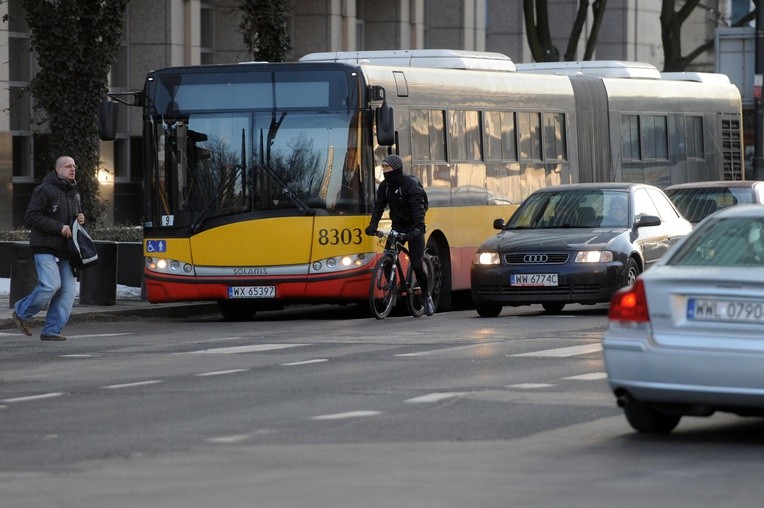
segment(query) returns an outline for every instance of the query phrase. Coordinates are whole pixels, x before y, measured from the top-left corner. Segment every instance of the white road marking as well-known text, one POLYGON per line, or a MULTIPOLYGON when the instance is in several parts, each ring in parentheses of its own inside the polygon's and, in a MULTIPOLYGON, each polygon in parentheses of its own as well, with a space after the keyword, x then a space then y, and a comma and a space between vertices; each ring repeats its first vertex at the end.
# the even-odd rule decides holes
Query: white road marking
POLYGON ((213 376, 217 376, 236 373, 244 372, 250 369, 230 369, 232 370, 214 371, 196 374, 197 377, 213 376))
POLYGON ((484 342, 486 343, 472 344, 452 347, 411 353, 400 354, 394 355, 401 357, 411 357, 422 356, 447 352, 453 352, 462 350, 466 349, 477 348, 482 348, 488 345, 495 344, 499 342, 484 342))
POLYGON ((162 382, 162 380, 148 380, 144 381, 129 383, 119 384, 103 386, 102 389, 118 389, 127 388, 157 384, 162 382))
POLYGON ((308 344, 257 344, 253 345, 216 348, 195 351, 176 353, 174 354, 229 354, 242 353, 259 352, 276 350, 304 346, 308 344))
POLYGON ((591 344, 552 349, 518 354, 509 355, 505 355, 509 357, 567 357, 592 353, 602 351, 602 343, 595 343, 591 344))
POLYGON ((440 393, 432 393, 425 395, 412 398, 405 400, 405 402, 412 403, 430 403, 437 402, 448 399, 461 397, 466 394, 463 392, 442 392, 440 393))
POLYGON ((217 444, 229 444, 241 442, 255 437, 259 435, 270 434, 278 431, 274 429, 259 429, 254 432, 234 435, 221 436, 205 439, 205 442, 217 444))
POLYGON ((59 357, 64 358, 89 358, 94 356, 90 354, 67 354, 65 355, 59 355, 59 357))
POLYGON ((0 402, 6 403, 23 402, 30 401, 39 400, 58 397, 63 395, 63 392, 52 392, 43 394, 28 396, 11 398, 0 400, 0 402))
POLYGON ((373 416, 378 415, 383 413, 381 411, 359 410, 358 411, 321 415, 311 417, 310 419, 317 420, 332 420, 353 418, 373 416))
POLYGON ((607 373, 603 372, 596 372, 592 373, 584 374, 572 376, 562 378, 562 379, 579 380, 586 380, 584 381, 593 380, 599 380, 607 378, 607 373))
POLYGON ((327 359, 312 359, 310 360, 300 361, 285 363, 279 364, 282 366, 296 366, 325 362, 329 360, 327 359))
POLYGON ((553 384, 539 383, 519 383, 521 384, 506 385, 507 388, 528 389, 534 389, 545 388, 554 386, 553 384))

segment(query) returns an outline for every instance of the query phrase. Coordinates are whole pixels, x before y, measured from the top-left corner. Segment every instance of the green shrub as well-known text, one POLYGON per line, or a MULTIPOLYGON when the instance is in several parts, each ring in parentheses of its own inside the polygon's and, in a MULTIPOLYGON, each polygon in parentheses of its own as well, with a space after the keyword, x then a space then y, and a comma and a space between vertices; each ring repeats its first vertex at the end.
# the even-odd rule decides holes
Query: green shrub
MULTIPOLYGON (((92 230, 86 226, 88 232, 94 240, 98 240, 124 242, 142 242, 142 228, 137 226, 120 226, 97 228, 92 230)), ((29 241, 29 229, 13 229, 11 230, 0 231, 0 241, 29 241)))

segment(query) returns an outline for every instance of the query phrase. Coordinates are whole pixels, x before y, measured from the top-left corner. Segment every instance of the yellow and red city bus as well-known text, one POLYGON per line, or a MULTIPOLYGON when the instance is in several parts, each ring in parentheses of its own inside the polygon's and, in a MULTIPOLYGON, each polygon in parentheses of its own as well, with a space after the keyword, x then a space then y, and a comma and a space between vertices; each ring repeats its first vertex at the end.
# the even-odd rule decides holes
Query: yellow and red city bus
MULTIPOLYGON (((469 268, 475 250, 492 232, 493 218, 509 216, 520 201, 537 188, 557 183, 635 179, 666 185, 689 180, 720 179, 721 167, 742 165, 742 150, 722 141, 740 139, 740 95, 733 85, 641 78, 610 78, 516 72, 510 60, 502 55, 444 50, 410 52, 374 52, 349 54, 316 55, 299 62, 176 67, 150 72, 143 90, 134 94, 144 117, 145 212, 144 237, 146 294, 149 302, 216 301, 226 319, 247 319, 257 311, 295 302, 366 302, 369 276, 380 247, 376 239, 365 235, 382 158, 391 151, 403 156, 406 171, 418 177, 427 190, 430 206, 427 216, 426 249, 436 265, 435 299, 440 310, 449 309, 453 291, 469 290, 469 268)), ((102 139, 110 139, 116 104, 108 99, 102 111, 102 139)))

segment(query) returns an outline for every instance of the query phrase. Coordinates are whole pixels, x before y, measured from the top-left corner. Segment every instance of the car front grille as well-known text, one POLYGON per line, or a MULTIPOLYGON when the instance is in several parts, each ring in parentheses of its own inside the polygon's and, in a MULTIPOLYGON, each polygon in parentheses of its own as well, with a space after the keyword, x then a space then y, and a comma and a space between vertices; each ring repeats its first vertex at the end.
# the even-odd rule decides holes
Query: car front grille
POLYGON ((588 285, 578 285, 574 286, 538 287, 485 286, 478 288, 476 291, 479 295, 489 297, 503 296, 510 297, 527 297, 531 300, 533 297, 550 296, 567 296, 574 301, 578 299, 583 301, 590 300, 598 300, 602 298, 604 294, 604 288, 600 286, 588 285))
POLYGON ((567 262, 569 258, 569 254, 564 252, 560 253, 550 252, 552 253, 538 252, 525 253, 511 253, 504 256, 506 264, 535 265, 558 264, 563 264, 567 262))

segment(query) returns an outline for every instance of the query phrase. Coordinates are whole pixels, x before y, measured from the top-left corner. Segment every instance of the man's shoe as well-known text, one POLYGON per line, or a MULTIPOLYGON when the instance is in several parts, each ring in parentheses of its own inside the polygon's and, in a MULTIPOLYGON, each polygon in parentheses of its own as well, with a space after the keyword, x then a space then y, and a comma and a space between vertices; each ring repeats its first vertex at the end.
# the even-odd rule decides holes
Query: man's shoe
POLYGON ((65 341, 66 339, 67 338, 61 335, 41 335, 40 338, 44 341, 65 341))
POLYGON ((17 328, 21 331, 27 336, 31 336, 32 334, 30 330, 25 321, 20 318, 15 311, 12 314, 12 318, 17 328))
POLYGON ((434 304, 432 298, 430 294, 427 294, 426 298, 425 299, 425 313, 428 317, 433 315, 435 311, 434 304))

